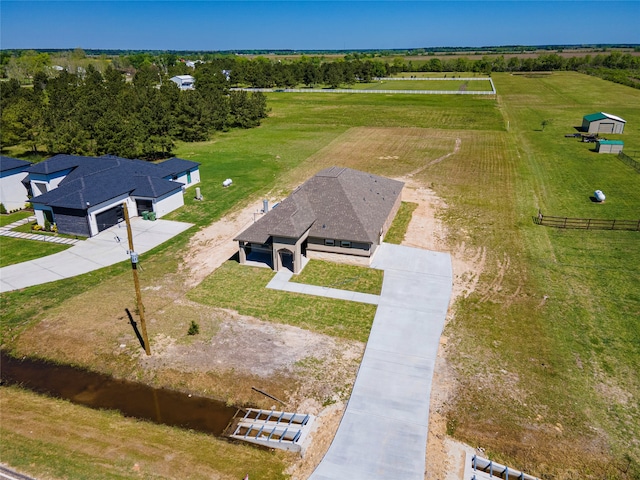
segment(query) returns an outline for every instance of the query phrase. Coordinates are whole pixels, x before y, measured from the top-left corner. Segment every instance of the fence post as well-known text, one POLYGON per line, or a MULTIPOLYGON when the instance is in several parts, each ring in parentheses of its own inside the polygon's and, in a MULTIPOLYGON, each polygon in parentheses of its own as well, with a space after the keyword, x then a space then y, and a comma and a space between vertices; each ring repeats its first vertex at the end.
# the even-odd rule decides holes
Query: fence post
POLYGON ((565 216, 564 221, 563 228, 566 228, 566 226, 568 218, 566 217, 565 216))
POLYGON ((614 230, 615 228, 615 224, 616 220, 615 219, 612 221, 612 225, 611 230, 614 230))
POLYGON ((587 224, 587 230, 591 229, 590 228, 591 219, 589 217, 587 224))

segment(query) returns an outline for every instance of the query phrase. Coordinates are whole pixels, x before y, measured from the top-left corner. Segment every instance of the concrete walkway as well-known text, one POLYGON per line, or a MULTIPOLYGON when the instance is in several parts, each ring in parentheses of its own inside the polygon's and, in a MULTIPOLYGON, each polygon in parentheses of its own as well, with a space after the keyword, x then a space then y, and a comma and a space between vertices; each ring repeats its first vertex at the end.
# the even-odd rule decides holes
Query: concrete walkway
POLYGON ((289 282, 294 273, 286 269, 278 271, 266 288, 317 296, 378 305, 380 297, 375 295, 336 289, 293 282, 289 282))
MULTIPOLYGON (((350 399, 335 437, 326 455, 309 480, 423 480, 425 475, 425 456, 427 439, 431 385, 436 356, 452 289, 452 270, 450 256, 446 254, 384 243, 376 254, 371 267, 385 270, 383 285, 370 335, 350 399)), ((333 291, 320 287, 307 287, 306 292, 291 283, 286 283, 286 290, 328 296, 333 291)), ((270 283, 270 288, 277 288, 285 277, 279 275, 278 281, 270 283)))
POLYGON ((20 232, 13 231, 13 229, 28 223, 34 222, 36 219, 35 215, 22 219, 2 227, 0 227, 0 236, 4 236, 8 237, 53 243, 73 245, 83 240, 64 238, 51 235, 20 232))
MULTIPOLYGON (((5 267, 0 269, 0 293, 59 280, 79 275, 124 261, 129 260, 127 231, 125 223, 120 223, 86 240, 79 241, 66 250, 55 254, 29 261, 5 267)), ((141 254, 146 252, 188 229, 193 224, 164 220, 146 221, 139 217, 132 217, 131 223, 135 253, 141 254)))

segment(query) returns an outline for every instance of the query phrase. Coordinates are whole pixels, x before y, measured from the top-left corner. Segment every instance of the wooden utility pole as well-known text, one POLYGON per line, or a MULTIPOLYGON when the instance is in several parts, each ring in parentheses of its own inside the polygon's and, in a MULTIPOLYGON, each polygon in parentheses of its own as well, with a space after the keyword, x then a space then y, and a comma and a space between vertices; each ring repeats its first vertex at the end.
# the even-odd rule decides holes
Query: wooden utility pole
POLYGON ((138 254, 134 252, 133 239, 126 201, 123 205, 123 211, 127 229, 129 252, 131 258, 131 262, 135 288, 136 292, 137 302, 140 319, 142 334, 146 355, 151 355, 147 333, 145 319, 144 316, 144 305, 143 307, 141 292, 137 272, 138 254))

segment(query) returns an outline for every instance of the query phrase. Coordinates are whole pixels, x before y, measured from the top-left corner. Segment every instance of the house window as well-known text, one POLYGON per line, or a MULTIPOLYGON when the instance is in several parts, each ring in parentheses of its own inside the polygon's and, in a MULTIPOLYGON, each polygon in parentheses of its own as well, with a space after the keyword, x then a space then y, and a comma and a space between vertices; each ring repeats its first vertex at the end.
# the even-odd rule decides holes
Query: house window
POLYGON ((332 239, 325 239, 324 244, 327 246, 334 246, 335 244, 334 240, 332 239))
POLYGON ((346 248, 351 248, 351 241, 341 241, 341 247, 346 248))

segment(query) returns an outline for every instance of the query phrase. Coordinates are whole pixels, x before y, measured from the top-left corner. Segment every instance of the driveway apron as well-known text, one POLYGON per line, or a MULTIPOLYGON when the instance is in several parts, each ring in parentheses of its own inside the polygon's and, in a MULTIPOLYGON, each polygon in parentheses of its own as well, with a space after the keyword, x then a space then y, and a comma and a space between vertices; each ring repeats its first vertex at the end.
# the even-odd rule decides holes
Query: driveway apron
POLYGON ((384 270, 383 286, 371 332, 351 396, 335 437, 326 455, 311 476, 309 480, 369 480, 373 478, 381 480, 423 480, 425 473, 425 455, 427 438, 431 384, 440 336, 443 328, 452 288, 452 271, 450 255, 397 245, 382 244, 375 257, 371 267, 384 270))
MULTIPOLYGON (((127 231, 125 225, 121 223, 108 229, 89 239, 81 241, 64 251, 52 255, 21 263, 8 266, 0 269, 0 293, 68 278, 82 274, 124 261, 129 260, 127 231)), ((141 254, 148 251, 191 227, 193 224, 165 220, 145 221, 139 217, 130 219, 135 252, 141 254)))

